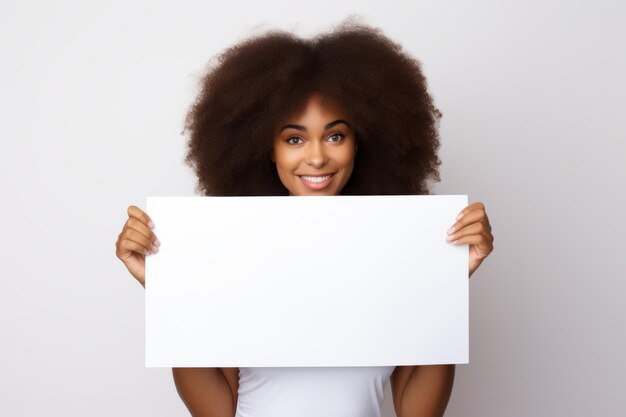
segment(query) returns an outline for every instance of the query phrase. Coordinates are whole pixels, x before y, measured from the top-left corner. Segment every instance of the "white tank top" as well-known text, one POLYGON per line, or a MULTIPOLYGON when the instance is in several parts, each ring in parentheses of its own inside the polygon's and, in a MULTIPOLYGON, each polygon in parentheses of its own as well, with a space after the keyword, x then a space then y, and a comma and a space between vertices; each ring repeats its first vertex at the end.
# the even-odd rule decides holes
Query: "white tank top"
POLYGON ((384 367, 285 367, 239 368, 239 384, 236 417, 380 417, 385 387, 395 366, 384 367))

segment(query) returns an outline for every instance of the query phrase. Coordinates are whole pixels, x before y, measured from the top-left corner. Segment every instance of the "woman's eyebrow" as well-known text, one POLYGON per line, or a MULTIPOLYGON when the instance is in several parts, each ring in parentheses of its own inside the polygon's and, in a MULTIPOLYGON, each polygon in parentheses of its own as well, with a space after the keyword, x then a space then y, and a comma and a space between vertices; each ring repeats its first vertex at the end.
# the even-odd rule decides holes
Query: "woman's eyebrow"
MULTIPOLYGON (((283 127, 280 131, 281 132, 286 129, 290 128, 302 131, 307 131, 306 127, 300 125, 292 124, 288 124, 283 127)), ((343 123, 349 126, 349 124, 345 121, 340 119, 335 121, 334 121, 327 124, 324 128, 324 130, 327 130, 333 127, 338 124, 343 123)))

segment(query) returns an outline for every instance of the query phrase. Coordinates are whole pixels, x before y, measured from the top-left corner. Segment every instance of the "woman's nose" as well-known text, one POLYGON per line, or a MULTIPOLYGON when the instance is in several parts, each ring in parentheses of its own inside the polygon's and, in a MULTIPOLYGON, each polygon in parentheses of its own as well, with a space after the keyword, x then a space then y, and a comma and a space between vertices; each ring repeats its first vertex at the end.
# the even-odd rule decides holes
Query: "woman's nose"
POLYGON ((316 168, 319 168, 323 166, 327 163, 328 159, 326 152, 322 143, 315 141, 311 142, 307 151, 306 159, 306 163, 316 168))

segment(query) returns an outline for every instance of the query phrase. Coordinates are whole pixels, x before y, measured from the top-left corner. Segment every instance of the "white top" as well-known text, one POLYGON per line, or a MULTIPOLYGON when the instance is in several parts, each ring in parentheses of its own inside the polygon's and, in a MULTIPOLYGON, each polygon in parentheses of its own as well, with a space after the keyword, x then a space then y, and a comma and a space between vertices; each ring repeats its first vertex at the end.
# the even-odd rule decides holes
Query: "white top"
POLYGON ((371 367, 283 367, 239 368, 239 384, 236 417, 380 417, 385 387, 395 367, 391 366, 371 367))

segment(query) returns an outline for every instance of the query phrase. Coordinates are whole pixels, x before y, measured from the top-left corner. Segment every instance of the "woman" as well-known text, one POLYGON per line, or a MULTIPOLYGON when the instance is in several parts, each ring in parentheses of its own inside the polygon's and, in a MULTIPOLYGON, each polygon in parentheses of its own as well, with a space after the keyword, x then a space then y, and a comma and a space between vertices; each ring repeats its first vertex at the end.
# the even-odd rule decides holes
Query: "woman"
MULTIPOLYGON (((186 161, 194 168, 198 178, 197 191, 207 196, 250 195, 428 194, 427 179, 438 180, 438 122, 440 114, 433 104, 418 62, 403 52, 401 47, 384 36, 380 30, 346 22, 338 29, 310 40, 304 40, 283 32, 273 32, 246 40, 226 50, 204 78, 200 95, 188 114, 186 125, 190 138, 186 161)), ((397 416, 443 416, 451 392, 454 378, 454 365, 423 366, 327 368, 173 368, 173 376, 180 396, 193 416, 305 416, 310 415, 379 416, 385 383, 390 379, 397 416)), ((135 206, 129 206, 127 221, 116 243, 116 253, 134 277, 143 285, 145 256, 157 252, 160 243, 154 234, 149 216, 135 206)), ((451 244, 470 245, 469 276, 493 250, 493 237, 484 206, 475 202, 463 209, 446 235, 451 244)))

